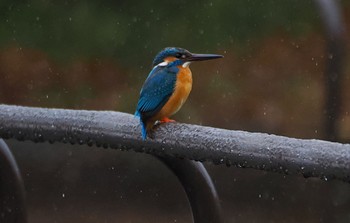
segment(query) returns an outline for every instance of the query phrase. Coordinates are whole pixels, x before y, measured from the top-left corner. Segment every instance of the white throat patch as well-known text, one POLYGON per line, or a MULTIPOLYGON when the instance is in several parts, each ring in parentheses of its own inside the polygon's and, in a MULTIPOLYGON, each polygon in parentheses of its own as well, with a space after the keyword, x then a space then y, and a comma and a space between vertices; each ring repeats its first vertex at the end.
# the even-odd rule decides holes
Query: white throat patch
POLYGON ((192 62, 185 62, 182 66, 183 68, 187 68, 190 64, 192 62))

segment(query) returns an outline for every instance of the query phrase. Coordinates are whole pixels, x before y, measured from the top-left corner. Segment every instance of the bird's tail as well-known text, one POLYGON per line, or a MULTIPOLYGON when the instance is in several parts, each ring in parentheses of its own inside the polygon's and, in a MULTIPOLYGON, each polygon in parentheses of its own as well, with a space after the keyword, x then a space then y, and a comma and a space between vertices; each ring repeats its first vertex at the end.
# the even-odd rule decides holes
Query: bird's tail
POLYGON ((146 123, 145 123, 141 120, 140 119, 141 127, 141 131, 143 140, 146 140, 147 136, 147 130, 146 123))
POLYGON ((145 140, 146 140, 147 136, 147 124, 142 120, 140 112, 137 110, 136 110, 134 115, 136 116, 134 117, 139 117, 141 126, 142 139, 145 140))

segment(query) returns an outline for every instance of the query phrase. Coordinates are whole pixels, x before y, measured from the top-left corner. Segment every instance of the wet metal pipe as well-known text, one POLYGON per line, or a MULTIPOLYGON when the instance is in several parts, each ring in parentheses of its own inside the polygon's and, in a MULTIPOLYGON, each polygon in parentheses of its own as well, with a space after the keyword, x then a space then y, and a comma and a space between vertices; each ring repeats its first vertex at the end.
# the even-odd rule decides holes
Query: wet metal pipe
POLYGON ((141 137, 139 122, 133 115, 119 112, 105 111, 92 111, 57 109, 36 108, 4 105, 0 105, 0 137, 22 140, 30 140, 36 142, 61 142, 65 143, 95 145, 105 147, 149 153, 156 155, 178 157, 201 161, 210 161, 216 164, 224 164, 276 172, 286 174, 298 174, 308 177, 318 177, 325 180, 336 179, 350 182, 350 144, 335 143, 319 140, 312 140, 298 139, 260 133, 253 133, 241 131, 236 131, 178 123, 163 124, 156 131, 154 140, 150 139, 143 141, 141 137))

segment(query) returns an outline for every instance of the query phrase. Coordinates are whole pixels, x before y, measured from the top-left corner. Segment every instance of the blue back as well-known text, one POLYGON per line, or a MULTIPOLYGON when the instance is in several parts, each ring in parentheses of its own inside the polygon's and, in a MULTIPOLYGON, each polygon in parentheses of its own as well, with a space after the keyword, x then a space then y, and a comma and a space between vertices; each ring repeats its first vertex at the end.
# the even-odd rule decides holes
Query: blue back
POLYGON ((145 122, 151 117, 161 110, 172 94, 174 90, 176 82, 177 74, 180 68, 177 68, 178 62, 174 61, 166 66, 156 66, 151 72, 146 80, 140 93, 140 97, 137 106, 136 110, 135 115, 140 117, 143 122, 145 122))

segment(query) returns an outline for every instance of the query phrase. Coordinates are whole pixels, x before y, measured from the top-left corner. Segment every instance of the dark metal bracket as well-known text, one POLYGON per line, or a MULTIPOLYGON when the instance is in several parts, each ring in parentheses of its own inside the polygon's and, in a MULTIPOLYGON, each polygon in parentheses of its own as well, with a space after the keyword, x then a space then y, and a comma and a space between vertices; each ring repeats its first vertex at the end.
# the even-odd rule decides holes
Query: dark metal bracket
POLYGON ((0 138, 0 203, 0 222, 9 223, 26 223, 27 221, 26 217, 25 198, 24 186, 20 172, 16 162, 10 150, 5 142, 0 138))
POLYGON ((174 174, 178 177, 186 193, 191 206, 193 219, 195 223, 222 223, 224 222, 222 218, 220 202, 214 185, 210 177, 202 163, 185 159, 179 159, 172 157, 165 157, 158 157, 168 168, 172 170, 174 174))
POLYGON ((324 139, 334 141, 339 141, 339 136, 337 122, 340 116, 342 100, 342 88, 341 84, 344 77, 345 48, 344 50, 345 43, 344 34, 345 28, 344 23, 342 20, 343 17, 337 0, 314 0, 315 3, 320 13, 327 42, 326 55, 326 68, 324 72, 325 78, 325 87, 324 122, 324 139))

